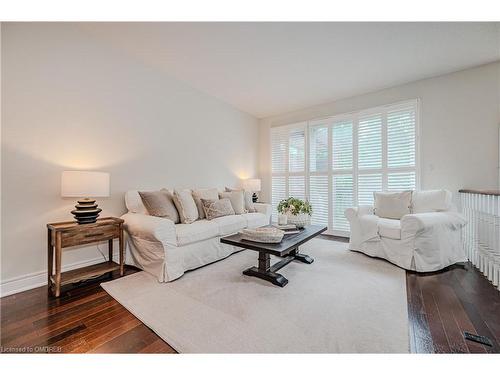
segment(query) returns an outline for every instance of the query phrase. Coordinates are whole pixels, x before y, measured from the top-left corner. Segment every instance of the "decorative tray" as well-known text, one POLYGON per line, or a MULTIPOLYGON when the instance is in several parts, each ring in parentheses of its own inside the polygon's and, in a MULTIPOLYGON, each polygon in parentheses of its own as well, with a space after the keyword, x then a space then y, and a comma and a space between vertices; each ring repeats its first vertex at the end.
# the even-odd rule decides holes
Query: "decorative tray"
POLYGON ((266 243, 279 243, 283 238, 285 232, 279 229, 272 227, 267 227, 265 228, 243 229, 239 232, 242 236, 242 239, 255 242, 266 243))

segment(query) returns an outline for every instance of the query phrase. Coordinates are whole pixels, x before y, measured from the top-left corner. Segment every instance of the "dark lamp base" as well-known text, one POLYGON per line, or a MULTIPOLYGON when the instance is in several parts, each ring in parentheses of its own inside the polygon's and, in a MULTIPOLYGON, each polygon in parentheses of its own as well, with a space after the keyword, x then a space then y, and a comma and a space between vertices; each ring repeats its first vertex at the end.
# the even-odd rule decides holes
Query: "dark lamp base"
POLYGON ((98 208, 95 200, 87 199, 79 200, 78 199, 78 203, 79 204, 75 205, 76 210, 72 210, 71 212, 74 216, 78 223, 81 224, 95 223, 102 209, 98 208))

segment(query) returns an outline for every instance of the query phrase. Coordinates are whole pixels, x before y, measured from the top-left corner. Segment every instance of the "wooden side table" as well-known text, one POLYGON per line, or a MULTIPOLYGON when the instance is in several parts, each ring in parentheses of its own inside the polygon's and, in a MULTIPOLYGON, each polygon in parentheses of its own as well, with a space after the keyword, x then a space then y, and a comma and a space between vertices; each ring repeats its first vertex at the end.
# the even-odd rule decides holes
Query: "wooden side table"
POLYGON ((62 285, 78 282, 91 278, 119 269, 122 277, 124 272, 124 257, 123 226, 124 220, 112 217, 98 219, 95 223, 87 224, 79 224, 75 221, 55 223, 47 224, 48 232, 48 287, 56 297, 60 297, 60 290, 62 285), (61 269, 62 249, 68 247, 89 244, 98 242, 108 240, 109 261, 61 273, 61 269), (119 264, 113 262, 113 239, 119 238, 119 264))

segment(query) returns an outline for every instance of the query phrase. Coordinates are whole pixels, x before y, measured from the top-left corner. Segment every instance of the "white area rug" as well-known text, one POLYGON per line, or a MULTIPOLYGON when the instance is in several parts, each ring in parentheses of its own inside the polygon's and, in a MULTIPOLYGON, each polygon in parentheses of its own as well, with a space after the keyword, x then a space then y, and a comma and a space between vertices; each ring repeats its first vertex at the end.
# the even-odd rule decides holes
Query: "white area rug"
POLYGON ((409 351, 408 322, 405 272, 387 262, 347 250, 347 244, 315 238, 301 247, 301 251, 316 259, 311 265, 293 262, 278 271, 290 280, 284 289, 256 278, 242 275, 242 270, 257 264, 257 252, 248 250, 235 254, 224 260, 185 274, 182 278, 170 283, 160 283, 152 276, 143 271, 101 285, 106 291, 180 353, 295 353, 299 352, 336 353, 392 353, 409 351))

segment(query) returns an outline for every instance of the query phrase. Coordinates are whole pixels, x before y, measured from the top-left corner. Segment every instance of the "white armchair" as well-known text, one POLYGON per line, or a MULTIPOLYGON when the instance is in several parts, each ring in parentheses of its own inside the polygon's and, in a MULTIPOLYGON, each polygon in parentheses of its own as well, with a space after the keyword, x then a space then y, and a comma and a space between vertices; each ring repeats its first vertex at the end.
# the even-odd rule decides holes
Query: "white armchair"
POLYGON ((466 223, 465 218, 454 209, 451 203, 451 193, 446 190, 432 190, 428 191, 416 191, 412 193, 411 213, 402 216, 400 220, 384 218, 374 215, 374 208, 370 206, 364 206, 346 209, 345 215, 350 224, 350 235, 349 250, 359 251, 371 256, 385 259, 405 269, 421 272, 427 272, 436 271, 458 262, 466 261, 466 255, 462 245, 461 236, 461 229, 466 223))

